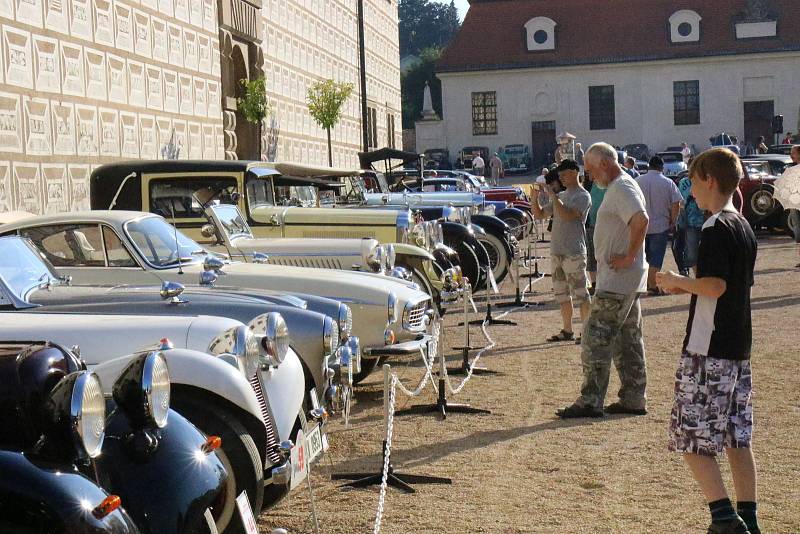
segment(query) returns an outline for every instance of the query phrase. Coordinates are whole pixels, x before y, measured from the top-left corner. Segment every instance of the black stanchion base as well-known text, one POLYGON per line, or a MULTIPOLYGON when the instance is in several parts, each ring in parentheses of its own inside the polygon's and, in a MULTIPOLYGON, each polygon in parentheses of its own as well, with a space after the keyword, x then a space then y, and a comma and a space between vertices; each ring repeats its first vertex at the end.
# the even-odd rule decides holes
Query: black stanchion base
POLYGON ((446 420, 448 412, 454 413, 475 414, 491 414, 490 410, 473 407, 467 404, 458 404, 448 403, 445 392, 445 383, 443 378, 439 378, 439 394, 436 404, 414 406, 395 412, 396 416, 419 414, 438 413, 446 420))
POLYGON ((486 324, 487 326, 498 325, 508 325, 515 326, 518 324, 514 321, 506 320, 494 319, 492 315, 492 307, 491 303, 487 303, 487 312, 485 318, 481 320, 474 320, 469 322, 470 325, 481 325, 486 324))
MULTIPOLYGON (((466 376, 469 372, 470 367, 469 356, 469 349, 462 348, 462 361, 461 366, 454 368, 448 368, 446 373, 458 376, 459 375, 466 376)), ((472 375, 497 375, 502 373, 479 366, 472 366, 472 375)))
POLYGON ((552 275, 548 273, 536 272, 532 273, 528 273, 522 274, 519 276, 526 278, 536 279, 546 277, 551 277, 552 275))
MULTIPOLYGON (((452 479, 443 477, 439 477, 424 475, 403 474, 395 472, 393 467, 390 462, 388 469, 387 478, 387 486, 393 487, 406 493, 415 493, 416 491, 410 484, 452 484, 452 479)), ((331 480, 352 480, 339 487, 368 487, 374 485, 380 485, 382 481, 382 473, 349 473, 347 474, 335 474, 331 475, 331 480)), ((386 441, 383 442, 384 457, 385 459, 386 441)))

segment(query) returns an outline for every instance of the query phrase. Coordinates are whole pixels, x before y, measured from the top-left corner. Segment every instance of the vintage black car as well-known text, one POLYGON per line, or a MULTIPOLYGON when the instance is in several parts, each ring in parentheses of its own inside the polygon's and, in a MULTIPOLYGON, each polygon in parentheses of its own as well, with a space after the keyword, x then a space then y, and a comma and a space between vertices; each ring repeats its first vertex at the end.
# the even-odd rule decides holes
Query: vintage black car
POLYGON ((0 344, 0 460, 3 467, 0 485, 0 512, 0 524, 16 525, 12 532, 138 532, 159 533, 200 533, 213 531, 228 475, 213 450, 219 447, 219 437, 204 435, 169 406, 170 382, 165 360, 158 352, 143 352, 131 361, 114 384, 113 399, 104 399, 99 380, 71 350, 41 340, 0 344), (68 476, 55 483, 56 472, 65 472, 68 476), (70 502, 79 504, 69 509, 70 502))

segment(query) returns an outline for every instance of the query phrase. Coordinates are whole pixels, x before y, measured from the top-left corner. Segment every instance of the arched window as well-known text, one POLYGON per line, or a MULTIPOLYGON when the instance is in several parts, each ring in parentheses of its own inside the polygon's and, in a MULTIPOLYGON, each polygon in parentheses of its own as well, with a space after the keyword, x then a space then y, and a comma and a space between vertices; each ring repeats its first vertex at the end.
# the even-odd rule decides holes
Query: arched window
POLYGON ((555 50, 555 29, 556 23, 552 19, 545 17, 535 17, 527 22, 524 26, 526 30, 527 49, 530 51, 555 50))
POLYGON ((677 43, 696 42, 700 40, 700 25, 701 17, 697 12, 690 10, 681 10, 676 12, 669 18, 670 30, 670 42, 677 43))

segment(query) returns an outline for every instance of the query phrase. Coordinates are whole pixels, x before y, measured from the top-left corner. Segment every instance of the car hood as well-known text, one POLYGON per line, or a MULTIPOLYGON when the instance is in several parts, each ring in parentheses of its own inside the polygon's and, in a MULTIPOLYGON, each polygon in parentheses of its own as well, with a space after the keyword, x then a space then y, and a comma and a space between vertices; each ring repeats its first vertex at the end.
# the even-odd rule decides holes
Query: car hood
MULTIPOLYGON (((321 208, 285 207, 281 213, 281 219, 283 223, 288 225, 295 224, 312 225, 317 224, 322 226, 331 224, 331 217, 335 218, 337 212, 325 207, 321 208)), ((401 213, 405 210, 401 207, 394 211, 375 212, 369 209, 349 209, 345 212, 348 224, 361 225, 378 225, 383 226, 390 225, 395 226, 401 213)), ((252 217, 258 221, 267 220, 274 213, 275 207, 255 207, 250 209, 252 217)), ((315 237, 313 234, 307 237, 315 237)))
POLYGON ((232 243, 235 248, 244 253, 249 254, 260 252, 269 255, 292 255, 337 256, 351 256, 360 258, 365 256, 373 247, 378 245, 379 241, 372 239, 333 239, 311 238, 245 238, 236 238, 232 243))
POLYGON ((414 192, 412 193, 374 193, 366 194, 365 197, 368 205, 382 205, 386 204, 390 205, 411 206, 425 205, 430 206, 468 206, 477 205, 483 203, 485 199, 484 195, 465 192, 414 192))

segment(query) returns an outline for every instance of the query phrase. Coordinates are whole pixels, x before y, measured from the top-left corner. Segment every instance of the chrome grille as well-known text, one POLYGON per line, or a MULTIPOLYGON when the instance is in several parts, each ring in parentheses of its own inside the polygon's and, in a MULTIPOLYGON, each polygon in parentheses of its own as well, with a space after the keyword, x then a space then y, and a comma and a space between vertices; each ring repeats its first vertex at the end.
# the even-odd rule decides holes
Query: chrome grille
POLYGON ((424 301, 410 308, 406 309, 405 314, 406 314, 404 322, 410 329, 419 329, 423 327, 424 318, 428 307, 428 301, 424 301))
POLYGON ((268 400, 263 391, 258 372, 250 378, 250 383, 253 388, 262 413, 262 417, 266 430, 266 457, 274 466, 283 463, 283 459, 278 449, 280 443, 280 439, 268 404, 268 400))
POLYGON ((303 257, 282 257, 270 256, 270 264, 283 265, 287 266, 331 269, 342 270, 342 264, 338 259, 319 256, 303 257))

